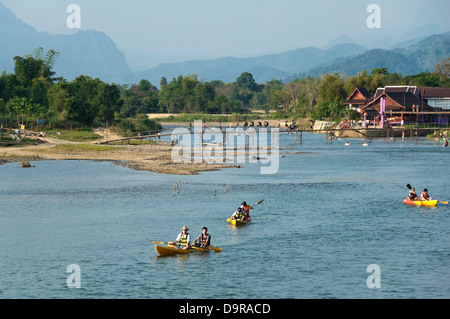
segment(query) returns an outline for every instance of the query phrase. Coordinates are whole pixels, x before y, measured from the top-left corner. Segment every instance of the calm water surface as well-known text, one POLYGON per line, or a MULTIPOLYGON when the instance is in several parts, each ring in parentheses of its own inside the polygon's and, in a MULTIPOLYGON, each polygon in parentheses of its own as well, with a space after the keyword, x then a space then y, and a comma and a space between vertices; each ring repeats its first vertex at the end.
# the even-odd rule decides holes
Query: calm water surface
POLYGON ((405 185, 409 183, 419 191, 426 187, 433 197, 448 201, 450 197, 449 149, 424 139, 413 141, 373 140, 368 147, 362 147, 362 140, 337 141, 326 145, 324 135, 304 134, 302 144, 295 145, 293 137, 282 134, 280 138, 281 146, 306 153, 285 155, 280 161, 279 173, 272 175, 260 175, 260 164, 244 164, 241 169, 234 168, 192 176, 175 176, 136 171, 108 162, 76 161, 56 161, 34 162, 35 168, 23 169, 16 163, 0 166, 0 298, 224 298, 450 298, 450 205, 440 205, 436 208, 413 207, 401 203, 408 191, 405 185), (191 236, 197 236, 206 225, 212 236, 212 243, 222 248, 223 252, 159 258, 151 241, 174 241, 182 225, 188 225, 191 236), (226 219, 243 200, 253 204, 262 199, 266 200, 252 211, 253 222, 244 228, 235 228, 226 224, 226 219), (67 265, 78 264, 81 270, 81 289, 68 289, 67 284, 67 265), (378 264, 381 270, 381 289, 367 288, 367 265, 378 264), (181 191, 176 197, 173 193, 174 185, 181 179, 181 191))

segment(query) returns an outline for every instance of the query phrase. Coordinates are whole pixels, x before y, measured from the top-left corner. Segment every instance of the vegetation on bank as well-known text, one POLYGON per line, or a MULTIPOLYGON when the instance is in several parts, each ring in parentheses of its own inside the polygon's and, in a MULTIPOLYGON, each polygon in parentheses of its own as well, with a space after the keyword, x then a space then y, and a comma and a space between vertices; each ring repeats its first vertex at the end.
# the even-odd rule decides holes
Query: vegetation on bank
POLYGON ((59 144, 52 148, 51 147, 50 152, 55 153, 60 153, 69 154, 72 152, 110 152, 115 150, 117 149, 111 146, 103 146, 87 144, 59 144))
POLYGON ((72 130, 57 130, 47 131, 48 136, 61 140, 65 140, 75 142, 88 142, 96 140, 100 138, 101 138, 101 136, 93 132, 92 129, 80 128, 82 129, 72 130))
POLYGON ((357 76, 349 77, 336 73, 315 77, 297 78, 287 83, 274 79, 263 84, 256 83, 251 73, 245 71, 232 83, 217 81, 206 82, 198 79, 197 75, 180 76, 169 81, 163 77, 159 84, 159 89, 147 80, 143 79, 138 84, 126 85, 110 84, 82 74, 70 82, 60 77, 56 77, 53 67, 58 57, 58 53, 52 50, 45 53, 39 47, 33 54, 22 57, 15 57, 15 71, 11 75, 3 71, 0 76, 0 124, 4 127, 16 128, 24 126, 28 129, 43 130, 61 129, 74 131, 74 139, 90 139, 82 133, 85 128, 108 127, 120 134, 131 135, 135 132, 155 131, 161 128, 157 121, 148 119, 147 113, 184 113, 177 117, 167 118, 163 120, 190 122, 196 120, 229 122, 257 120, 259 116, 250 110, 264 110, 263 119, 303 118, 339 120, 343 118, 356 119, 360 117, 359 113, 349 111, 343 105, 344 100, 349 96, 356 86, 365 86, 372 95, 377 88, 389 85, 406 85, 450 87, 450 58, 445 58, 435 67, 435 71, 405 77, 397 73, 389 73, 386 68, 376 69, 369 72, 362 70, 357 76))

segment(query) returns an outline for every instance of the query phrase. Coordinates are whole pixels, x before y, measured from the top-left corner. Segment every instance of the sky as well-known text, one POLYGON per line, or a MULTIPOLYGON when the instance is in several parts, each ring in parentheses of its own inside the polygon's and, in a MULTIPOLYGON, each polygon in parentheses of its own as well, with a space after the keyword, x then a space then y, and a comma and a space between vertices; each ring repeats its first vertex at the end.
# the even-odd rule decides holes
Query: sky
POLYGON ((66 21, 69 15, 66 11, 69 4, 78 4, 81 10, 81 29, 92 29, 104 32, 114 40, 120 50, 137 58, 140 52, 161 57, 176 57, 180 59, 213 58, 228 56, 245 57, 281 52, 309 46, 323 47, 335 39, 344 36, 357 43, 368 47, 375 42, 381 42, 388 38, 397 40, 406 39, 413 29, 431 24, 442 32, 450 31, 450 0, 315 0, 311 1, 295 0, 117 0, 0 0, 3 4, 14 12, 16 16, 39 31, 43 31, 52 34, 68 34, 77 31, 67 27, 66 21), (380 9, 380 28, 369 28, 366 21, 373 12, 367 12, 367 7, 371 4, 377 4, 380 9))

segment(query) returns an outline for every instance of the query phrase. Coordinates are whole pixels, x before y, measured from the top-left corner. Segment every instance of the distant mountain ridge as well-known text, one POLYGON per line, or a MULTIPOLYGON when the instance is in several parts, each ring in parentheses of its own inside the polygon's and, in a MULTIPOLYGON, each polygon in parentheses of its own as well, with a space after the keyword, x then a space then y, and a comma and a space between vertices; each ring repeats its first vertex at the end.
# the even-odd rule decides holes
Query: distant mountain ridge
POLYGON ((291 80, 298 76, 318 76, 328 73, 338 72, 343 75, 355 76, 363 70, 371 71, 376 68, 387 68, 390 73, 396 72, 404 76, 433 71, 434 67, 441 59, 450 55, 450 32, 428 36, 403 42, 391 49, 373 49, 369 50, 353 43, 338 44, 327 49, 320 49, 311 47, 294 50, 283 53, 250 58, 234 58, 230 57, 211 60, 196 60, 177 63, 171 63, 161 64, 149 70, 135 73, 133 81, 145 78, 157 86, 162 76, 166 77, 169 81, 174 77, 181 75, 197 74, 204 81, 219 80, 226 82, 234 82, 242 72, 251 72, 258 83, 263 83, 272 79, 291 80))
POLYGON ((70 80, 82 74, 101 78, 106 81, 120 81, 126 77, 131 77, 131 72, 125 59, 125 55, 118 50, 113 40, 102 32, 90 30, 85 31, 81 30, 71 35, 50 35, 44 32, 39 32, 16 17, 13 12, 0 3, 0 71, 5 70, 12 73, 14 69, 14 56, 23 56, 31 53, 38 47, 42 47, 45 51, 52 49, 60 53, 60 55, 55 65, 54 70, 58 75, 70 80))
POLYGON ((169 80, 180 75, 197 74, 199 78, 206 81, 217 80, 221 80, 225 82, 234 82, 238 76, 244 72, 251 72, 257 82, 263 83, 272 79, 283 79, 290 76, 307 71, 311 66, 326 62, 337 57, 342 57, 355 56, 366 51, 364 47, 354 44, 338 44, 328 49, 324 50, 313 47, 302 48, 282 53, 249 58, 238 58, 228 57, 211 60, 195 60, 183 62, 161 64, 149 70, 135 73, 134 82, 144 77, 156 85, 163 75, 169 80))
POLYGON ((391 50, 377 49, 369 50, 354 57, 348 57, 336 59, 315 67, 308 71, 308 75, 316 76, 328 73, 337 72, 343 75, 355 76, 359 72, 365 69, 369 72, 375 68, 379 68, 386 67, 390 73, 396 72, 406 76, 428 71, 429 72, 433 71, 434 67, 442 58, 450 56, 450 32, 430 36, 414 41, 408 41, 411 45, 401 45, 397 48, 391 50))
POLYGON ((395 72, 405 75, 415 74, 426 71, 433 71, 434 66, 444 57, 450 56, 450 32, 424 37, 422 32, 416 39, 409 39, 387 49, 369 49, 353 43, 340 43, 350 38, 342 36, 322 49, 311 47, 302 48, 281 53, 247 58, 225 57, 216 59, 196 60, 173 63, 164 63, 140 72, 131 72, 123 52, 119 51, 113 40, 102 32, 90 30, 77 32, 71 35, 50 35, 44 32, 39 32, 16 17, 13 12, 0 3, 0 71, 14 72, 14 56, 23 56, 31 53, 38 47, 43 47, 44 51, 53 49, 61 54, 54 67, 54 72, 70 81, 81 74, 97 77, 106 82, 113 82, 121 84, 137 83, 142 79, 148 79, 153 85, 158 86, 162 77, 170 81, 175 77, 196 74, 201 81, 220 80, 227 83, 233 82, 244 72, 251 72, 257 83, 264 83, 273 79, 289 81, 298 76, 317 76, 334 72, 352 76, 363 70, 371 71, 375 68, 387 67, 389 72, 395 72))

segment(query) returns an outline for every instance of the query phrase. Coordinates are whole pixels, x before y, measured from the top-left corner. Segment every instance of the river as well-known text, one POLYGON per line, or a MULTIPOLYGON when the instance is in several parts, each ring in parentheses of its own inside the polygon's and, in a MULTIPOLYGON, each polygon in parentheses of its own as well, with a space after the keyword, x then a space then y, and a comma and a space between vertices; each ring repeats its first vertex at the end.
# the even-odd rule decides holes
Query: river
POLYGON ((449 149, 423 137, 413 141, 374 139, 364 148, 361 139, 338 140, 325 144, 324 135, 304 133, 302 143, 295 144, 293 136, 281 133, 280 146, 285 148, 276 174, 260 174, 260 163, 189 176, 166 175, 133 170, 111 162, 77 161, 51 161, 33 162, 34 168, 24 169, 17 162, 0 166, 0 298, 147 298, 151 299, 206 298, 224 299, 245 298, 255 299, 354 298, 450 298, 450 205, 439 204, 435 208, 411 206, 402 203, 408 192, 405 184, 411 184, 419 193, 427 187, 432 197, 442 200, 450 200, 449 149), (184 225, 189 227, 191 236, 196 237, 206 225, 212 237, 212 244, 223 249, 221 253, 192 254, 174 257, 159 257, 151 241, 173 241, 184 225), (261 200, 265 200, 251 211, 252 223, 237 229, 225 221, 243 200, 253 205, 261 200), (76 264, 80 269, 80 289, 69 289, 67 266, 76 264), (368 288, 369 265, 378 265, 378 288, 368 288), (180 192, 174 196, 174 186, 180 182, 180 192))

